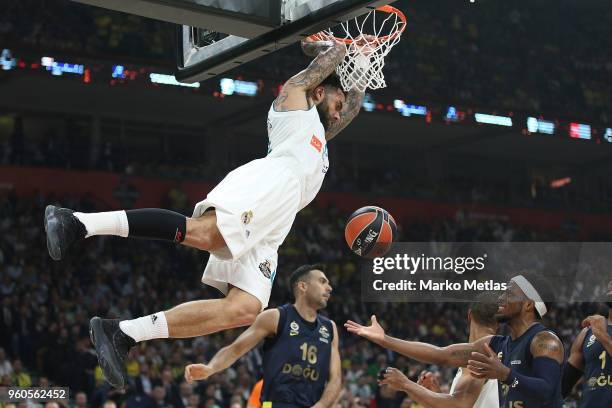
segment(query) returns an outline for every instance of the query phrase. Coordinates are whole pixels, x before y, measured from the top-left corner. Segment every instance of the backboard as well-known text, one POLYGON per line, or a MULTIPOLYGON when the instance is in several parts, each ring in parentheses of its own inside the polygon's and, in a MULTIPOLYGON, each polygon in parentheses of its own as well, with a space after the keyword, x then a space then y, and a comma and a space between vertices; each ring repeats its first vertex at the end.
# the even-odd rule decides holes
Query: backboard
POLYGON ((364 14, 377 7, 390 3, 390 0, 129 0, 73 0, 78 2, 151 18, 171 22, 177 24, 176 80, 191 83, 205 80, 257 58, 299 41, 303 38, 357 16, 364 14))

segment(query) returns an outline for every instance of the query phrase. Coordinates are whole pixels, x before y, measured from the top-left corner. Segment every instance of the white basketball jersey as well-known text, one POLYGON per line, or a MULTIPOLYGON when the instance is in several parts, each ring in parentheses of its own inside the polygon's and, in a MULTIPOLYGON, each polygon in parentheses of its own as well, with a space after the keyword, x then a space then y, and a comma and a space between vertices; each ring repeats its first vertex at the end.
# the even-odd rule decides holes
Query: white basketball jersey
MULTIPOLYGON (((478 398, 473 406, 475 408, 499 408, 498 385, 497 380, 487 380, 484 384, 482 389, 478 398)), ((459 368, 456 375, 453 380, 450 390, 450 394, 452 394, 462 374, 462 368, 459 368)))
POLYGON ((283 112, 276 111, 273 104, 269 111, 267 123, 269 141, 267 157, 288 157, 294 159, 295 166, 290 169, 298 176, 301 186, 301 199, 299 209, 306 207, 316 196, 320 189, 329 166, 328 153, 324 129, 315 106, 308 110, 295 110, 283 112))

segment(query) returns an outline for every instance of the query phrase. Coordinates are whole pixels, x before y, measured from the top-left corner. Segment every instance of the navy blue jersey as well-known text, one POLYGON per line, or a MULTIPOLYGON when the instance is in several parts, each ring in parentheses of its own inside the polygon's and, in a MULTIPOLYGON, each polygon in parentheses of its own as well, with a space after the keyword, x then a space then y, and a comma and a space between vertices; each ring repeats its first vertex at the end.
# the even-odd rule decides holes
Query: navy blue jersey
MULTIPOLYGON (((520 336, 514 340, 509 336, 495 336, 491 339, 490 344, 491 348, 497 353, 504 365, 523 375, 531 377, 534 376, 532 367, 533 357, 530 351, 531 343, 535 335, 543 331, 548 331, 541 323, 536 323, 520 336)), ((555 389, 554 397, 550 400, 543 403, 521 392, 520 387, 513 387, 510 385, 499 382, 499 389, 500 407, 509 408, 560 408, 562 404, 560 380, 555 389)))
MULTIPOLYGON (((586 333, 582 347, 582 351, 584 359, 584 383, 580 405, 581 408, 608 408, 612 407, 612 356, 606 351, 601 343, 595 338, 590 327, 586 333)), ((609 335, 612 335, 612 323, 607 326, 609 335)))
POLYGON ((328 380, 333 336, 333 326, 331 320, 319 315, 315 322, 308 322, 301 317, 293 305, 288 304, 278 308, 280 314, 276 336, 265 341, 263 346, 264 354, 263 365, 264 379, 261 397, 262 403, 272 401, 272 408, 299 407, 312 407, 320 398, 328 380))

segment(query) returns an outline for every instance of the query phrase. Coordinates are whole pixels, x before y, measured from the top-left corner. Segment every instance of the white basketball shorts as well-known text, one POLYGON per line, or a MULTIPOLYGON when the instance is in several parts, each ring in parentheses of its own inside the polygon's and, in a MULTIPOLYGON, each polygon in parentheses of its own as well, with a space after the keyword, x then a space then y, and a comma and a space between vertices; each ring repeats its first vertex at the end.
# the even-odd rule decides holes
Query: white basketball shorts
POLYGON ((278 248, 288 235, 298 210, 301 198, 300 182, 293 168, 293 159, 281 157, 254 160, 230 172, 208 195, 206 199, 196 204, 192 217, 199 217, 209 208, 214 207, 216 212, 217 226, 227 245, 227 249, 211 254, 202 278, 202 282, 218 289, 225 295, 228 291, 228 284, 235 286, 260 299, 262 310, 268 305, 273 280, 276 274, 278 248))

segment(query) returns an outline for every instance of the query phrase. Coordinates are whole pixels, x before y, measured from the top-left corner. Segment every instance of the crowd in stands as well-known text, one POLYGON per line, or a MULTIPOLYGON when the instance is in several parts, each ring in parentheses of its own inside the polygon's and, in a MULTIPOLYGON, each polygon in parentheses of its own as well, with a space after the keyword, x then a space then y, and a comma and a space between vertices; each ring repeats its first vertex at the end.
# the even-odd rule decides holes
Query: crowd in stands
MULTIPOLYGON (((609 92, 612 67, 607 42, 612 21, 612 10, 601 5, 587 5, 580 2, 565 2, 563 8, 551 0, 531 3, 526 7, 512 2, 490 2, 401 1, 394 4, 408 15, 408 27, 399 45, 395 47, 386 62, 385 73, 389 86, 395 93, 417 101, 447 103, 470 107, 541 112, 608 123, 612 99, 609 92)), ((174 64, 174 26, 170 24, 61 0, 8 0, 3 3, 0 15, 0 35, 6 45, 21 46, 48 51, 61 51, 95 57, 120 56, 138 60, 163 62, 170 67, 174 64)), ((243 65, 236 72, 249 76, 265 78, 282 78, 303 68, 304 61, 297 46, 268 55, 266 65, 256 62, 243 65)))
MULTIPOLYGON (((369 146, 335 144, 330 151, 331 165, 323 186, 323 191, 348 192, 368 192, 376 196, 394 196, 448 202, 486 204, 533 208, 560 208, 574 211, 605 212, 612 210, 612 187, 605 181, 591 188, 581 185, 580 179, 563 188, 554 189, 544 181, 527 177, 523 170, 517 170, 512 178, 496 177, 481 171, 461 174, 453 169, 443 177, 432 180, 410 161, 402 160, 401 155, 414 154, 408 150, 401 152, 388 152, 397 156, 390 160, 394 166, 379 166, 373 161, 346 159, 347 155, 365 158, 370 157, 369 146)), ((77 127, 68 119, 64 130, 51 125, 47 127, 35 117, 14 116, 12 130, 0 138, 0 165, 11 165, 56 168, 72 170, 93 169, 118 173, 131 177, 135 176, 218 182, 230 171, 244 163, 237 159, 217 160, 213 161, 152 152, 147 144, 127 148, 123 145, 103 140, 97 148, 96 158, 92 161, 92 146, 86 130, 77 127), (24 122, 44 130, 37 135, 31 135, 25 129, 24 122)), ((252 152, 252 158, 265 154, 265 142, 261 142, 261 152, 252 152)))
MULTIPOLYGON (((508 179, 502 177, 492 178, 487 173, 449 174, 441 179, 431 180, 427 175, 413 169, 410 162, 396 160, 392 167, 365 167, 343 159, 342 146, 335 145, 337 160, 333 160, 322 190, 351 193, 366 191, 375 196, 407 197, 425 200, 459 203, 488 204, 528 208, 541 208, 591 212, 604 212, 612 210, 612 185, 606 180, 593 189, 581 185, 579 179, 566 187, 555 189, 543 181, 529 178, 518 173, 515 177, 508 179)), ((64 135, 51 130, 38 141, 34 141, 20 133, 19 136, 0 141, 0 165, 14 165, 56 168, 69 170, 94 169, 141 177, 219 182, 228 172, 245 163, 236 161, 205 161, 193 162, 176 157, 141 160, 137 158, 131 160, 125 150, 109 142, 102 145, 94 166, 90 164, 90 145, 81 146, 64 135)))
MULTIPOLYGON (((244 407, 254 383, 261 375, 262 352, 256 348, 230 368, 207 381, 189 385, 183 379, 183 368, 189 362, 208 361, 218 349, 232 341, 242 330, 238 329, 189 340, 157 340, 139 344, 126 362, 130 383, 125 391, 114 390, 104 381, 88 336, 88 319, 96 315, 126 319, 165 309, 189 300, 219 296, 215 291, 199 284, 206 254, 191 249, 150 241, 125 241, 121 238, 109 237, 80 242, 63 262, 53 262, 48 257, 41 219, 45 205, 52 202, 85 211, 104 209, 87 197, 22 196, 6 195, 0 199, 0 333, 0 385, 36 386, 53 385, 69 386, 75 406, 96 408, 185 407, 244 407)), ((426 367, 382 349, 347 333, 340 326, 348 319, 366 323, 372 314, 376 314, 390 333, 401 338, 418 339, 440 345, 463 341, 467 338, 466 303, 362 303, 359 296, 360 274, 356 257, 350 254, 343 241, 344 215, 332 206, 325 210, 308 207, 300 213, 289 236, 280 251, 279 269, 271 299, 271 307, 291 301, 287 275, 298 265, 320 261, 325 263, 334 291, 325 313, 339 324, 344 385, 339 407, 388 407, 419 408, 408 397, 377 386, 376 375, 385 366, 399 367, 413 379, 426 367)), ((543 236, 527 230, 489 221, 469 221, 459 217, 432 223, 400 223, 403 241, 436 240, 538 240, 543 236)), ((580 320, 595 309, 595 304, 558 304, 544 321, 557 331, 567 347, 579 330, 580 320)), ((443 389, 447 390, 453 375, 451 368, 427 367, 439 372, 443 389)))

